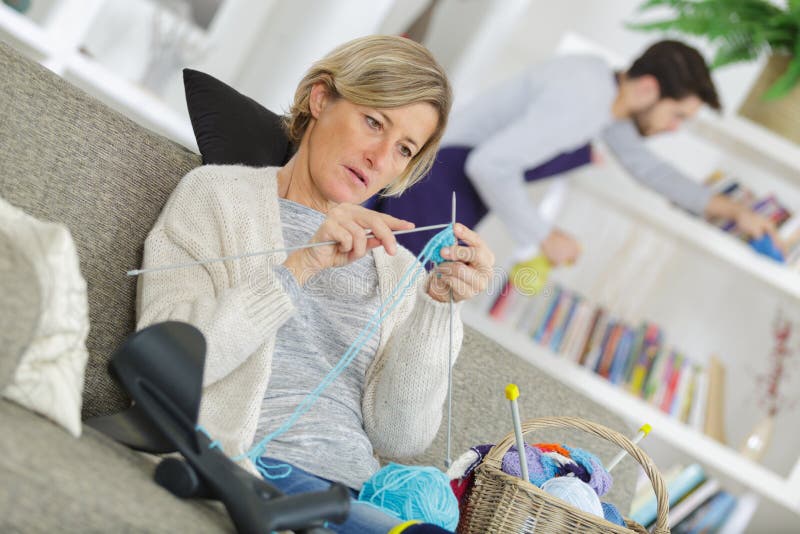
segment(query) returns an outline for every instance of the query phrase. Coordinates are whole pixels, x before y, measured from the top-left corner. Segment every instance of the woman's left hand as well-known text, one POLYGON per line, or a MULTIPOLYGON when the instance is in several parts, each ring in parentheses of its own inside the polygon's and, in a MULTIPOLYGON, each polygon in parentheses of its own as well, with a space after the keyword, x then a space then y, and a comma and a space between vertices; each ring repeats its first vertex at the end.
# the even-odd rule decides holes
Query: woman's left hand
POLYGON ((454 227, 454 233, 457 239, 464 242, 467 246, 457 245, 443 248, 440 253, 446 261, 437 266, 431 273, 428 279, 427 293, 434 299, 441 302, 449 301, 451 288, 454 302, 470 299, 485 290, 491 277, 495 259, 494 255, 478 234, 457 222, 454 227))

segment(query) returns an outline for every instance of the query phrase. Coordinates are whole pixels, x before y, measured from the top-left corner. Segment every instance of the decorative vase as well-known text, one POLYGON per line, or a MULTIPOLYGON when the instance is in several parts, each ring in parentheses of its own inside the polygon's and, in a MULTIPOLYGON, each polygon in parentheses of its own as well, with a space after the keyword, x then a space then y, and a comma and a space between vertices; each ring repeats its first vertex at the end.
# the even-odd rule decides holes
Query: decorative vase
POLYGON ((766 91, 786 70, 791 58, 787 55, 772 55, 749 92, 744 102, 738 110, 738 114, 749 119, 796 143, 800 144, 800 84, 796 86, 785 96, 776 100, 766 101, 761 98, 766 91))
POLYGON ((775 417, 773 414, 768 414, 754 426, 752 430, 745 438, 740 449, 740 453, 747 458, 757 462, 762 459, 771 442, 774 429, 775 417))

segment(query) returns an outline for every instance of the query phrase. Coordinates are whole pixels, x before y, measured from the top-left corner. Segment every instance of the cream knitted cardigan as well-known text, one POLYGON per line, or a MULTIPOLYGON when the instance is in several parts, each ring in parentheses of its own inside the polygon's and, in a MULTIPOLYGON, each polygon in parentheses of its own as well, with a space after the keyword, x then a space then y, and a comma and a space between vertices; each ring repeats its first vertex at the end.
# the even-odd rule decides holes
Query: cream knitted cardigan
MULTIPOLYGON (((228 456, 236 456, 248 450, 254 438, 261 404, 269 380, 276 333, 296 309, 271 267, 284 261, 286 254, 274 254, 140 275, 137 302, 138 329, 165 320, 182 320, 197 326, 206 337, 207 348, 203 392, 199 420, 222 445, 228 456)), ((379 456, 401 457, 421 453, 433 440, 440 424, 447 385, 449 342, 449 305, 432 300, 424 290, 424 275, 380 326, 378 352, 367 371, 362 403, 365 431, 379 456)), ((169 199, 145 243, 144 268, 284 247, 277 192, 277 168, 252 168, 240 166, 202 166, 185 175, 169 199)), ((386 300, 414 258, 402 246, 392 258, 381 247, 373 250, 382 302, 386 300)), ((462 339, 462 324, 457 314, 454 323, 454 351, 457 355, 462 339)))

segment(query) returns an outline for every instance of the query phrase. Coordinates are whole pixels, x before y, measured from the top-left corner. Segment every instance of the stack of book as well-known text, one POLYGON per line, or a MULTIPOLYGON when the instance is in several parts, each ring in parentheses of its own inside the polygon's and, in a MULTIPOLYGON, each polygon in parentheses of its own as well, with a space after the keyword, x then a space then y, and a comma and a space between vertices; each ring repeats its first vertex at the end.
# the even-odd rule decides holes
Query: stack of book
MULTIPOLYGON (((800 217, 795 216, 774 194, 758 195, 751 189, 735 178, 728 176, 721 172, 714 172, 706 179, 705 186, 713 193, 727 196, 738 203, 747 206, 756 212, 768 218, 774 222, 777 228, 779 236, 786 246, 785 263, 795 268, 800 268, 800 217)), ((732 233, 744 240, 748 241, 748 237, 738 232, 735 222, 729 219, 711 218, 710 222, 726 232, 732 233)))
MULTIPOLYGON (((703 467, 696 463, 685 467, 680 465, 674 466, 662 474, 668 489, 669 515, 669 529, 675 534, 688 534, 716 532, 733 533, 744 532, 755 510, 757 504, 751 495, 739 498, 722 488, 718 479, 708 476, 703 467)), ((649 482, 646 478, 639 486, 632 502, 630 518, 649 529, 655 525, 657 507, 655 495, 649 482)))
POLYGON ((705 407, 707 396, 707 379, 705 368, 665 341, 664 331, 655 323, 628 324, 604 307, 593 303, 577 293, 559 285, 548 287, 537 295, 524 295, 508 283, 488 311, 490 317, 528 335, 531 339, 581 366, 585 367, 657 407, 662 411, 702 431, 705 424, 705 407))

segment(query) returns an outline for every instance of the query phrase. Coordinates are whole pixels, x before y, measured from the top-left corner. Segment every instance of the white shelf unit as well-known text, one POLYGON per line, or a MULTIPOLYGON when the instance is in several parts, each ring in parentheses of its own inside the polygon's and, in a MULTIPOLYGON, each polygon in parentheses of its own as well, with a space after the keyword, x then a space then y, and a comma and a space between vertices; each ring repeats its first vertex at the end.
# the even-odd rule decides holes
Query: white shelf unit
POLYGON ((645 224, 649 224, 676 237, 685 244, 698 250, 704 251, 738 268, 747 276, 753 277, 780 292, 800 300, 800 273, 756 252, 740 240, 722 231, 702 220, 687 214, 678 208, 667 203, 662 197, 639 186, 613 162, 608 162, 602 167, 576 172, 573 181, 580 188, 602 199, 615 208, 621 210, 645 224))
MULTIPOLYGON (((796 451, 786 457, 784 448, 780 461, 768 467, 745 458, 732 448, 675 419, 589 370, 560 356, 508 325, 494 320, 477 307, 465 306, 463 313, 465 322, 561 382, 618 414, 636 427, 647 421, 654 426, 651 448, 671 461, 682 456, 698 461, 730 483, 765 498, 752 524, 753 531, 784 531, 800 514, 800 464, 796 451)), ((652 229, 678 248, 682 256, 725 267, 727 277, 734 283, 740 281, 756 292, 772 296, 800 311, 800 273, 755 252, 749 245, 672 205, 661 196, 637 184, 606 151, 605 163, 570 172, 570 200, 579 202, 575 212, 585 206, 584 197, 591 197, 608 208, 608 212, 627 219, 647 233, 652 229)), ((800 215, 800 148, 739 116, 719 117, 710 113, 703 115, 677 136, 661 136, 653 144, 654 150, 687 174, 701 180, 716 169, 734 176, 760 194, 772 192, 796 215, 800 215)), ((482 225, 481 234, 496 250, 498 258, 509 256, 513 248, 496 218, 490 216, 482 225)), ((674 295, 673 300, 686 300, 686 305, 672 307, 672 315, 695 315, 698 322, 714 323, 715 317, 707 315, 708 307, 692 304, 699 294, 674 295)), ((672 279, 688 269, 679 260, 657 284, 657 299, 670 292, 672 279)), ((738 342, 752 349, 754 344, 745 320, 729 326, 738 342)), ((731 383, 726 403, 736 405, 744 393, 746 382, 731 383)), ((597 304, 609 305, 612 313, 620 312, 626 322, 634 323, 633 317, 625 317, 631 306, 617 307, 596 295, 591 299, 597 304)), ((753 424, 751 411, 738 422, 729 420, 730 430, 744 431, 753 424)), ((742 378, 744 361, 737 354, 727 371, 739 373, 738 380, 752 381, 752 377, 742 378)), ((670 343, 682 343, 681 335, 673 335, 668 316, 655 321, 666 326, 670 343)), ((688 351, 690 356, 706 357, 715 352, 688 351)), ((720 307, 730 306, 724 293, 718 293, 720 307)), ((637 300, 648 299, 653 287, 646 287, 637 300)), ((585 242, 586 252, 598 250, 598 243, 585 242)), ((597 46, 589 45, 583 52, 598 52, 597 46)), ((595 287, 604 283, 592 281, 584 285, 595 287)), ((634 280, 632 286, 635 292, 642 281, 634 280)), ((572 232, 580 230, 578 225, 564 228, 572 232)), ((767 307, 761 301, 757 306, 762 313, 767 307)), ((741 304, 742 291, 738 291, 736 303, 741 304)), ((697 344, 707 348, 716 341, 697 344)))
POLYGON ((588 369, 563 358, 533 341, 525 335, 488 317, 485 313, 467 305, 461 312, 465 323, 494 340, 560 382, 578 391, 638 426, 644 422, 652 424, 653 434, 701 462, 718 470, 734 480, 795 513, 800 514, 800 461, 796 464, 789 477, 783 478, 763 466, 744 458, 735 451, 667 415, 636 397, 600 377, 588 369))
POLYGON ((758 155, 764 164, 773 166, 780 165, 793 174, 793 179, 800 183, 800 146, 791 141, 744 117, 734 114, 728 114, 720 116, 705 110, 701 113, 693 127, 695 131, 702 132, 707 135, 711 134, 719 144, 724 144, 733 150, 748 150, 758 155))
POLYGON ((44 66, 90 93, 111 107, 125 114, 142 125, 180 143, 191 150, 198 151, 187 112, 179 113, 163 102, 161 98, 138 85, 121 78, 104 66, 79 52, 81 42, 93 19, 102 5, 104 0, 60 0, 54 4, 44 24, 40 25, 33 20, 0 3, 0 39, 7 41, 13 46, 27 52, 44 66))

